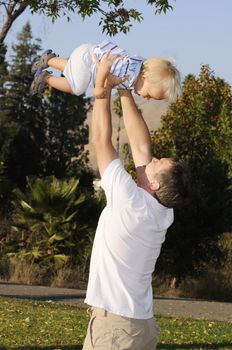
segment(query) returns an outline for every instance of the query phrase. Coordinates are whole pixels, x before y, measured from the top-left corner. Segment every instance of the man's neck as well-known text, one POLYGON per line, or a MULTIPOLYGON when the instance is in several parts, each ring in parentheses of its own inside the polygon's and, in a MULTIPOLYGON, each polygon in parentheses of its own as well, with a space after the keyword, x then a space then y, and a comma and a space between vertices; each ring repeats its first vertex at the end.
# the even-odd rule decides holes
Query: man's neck
POLYGON ((137 181, 137 185, 142 188, 146 191, 153 196, 154 195, 154 191, 152 190, 151 189, 149 185, 149 181, 148 179, 145 171, 146 165, 141 166, 137 167, 136 166, 137 181))

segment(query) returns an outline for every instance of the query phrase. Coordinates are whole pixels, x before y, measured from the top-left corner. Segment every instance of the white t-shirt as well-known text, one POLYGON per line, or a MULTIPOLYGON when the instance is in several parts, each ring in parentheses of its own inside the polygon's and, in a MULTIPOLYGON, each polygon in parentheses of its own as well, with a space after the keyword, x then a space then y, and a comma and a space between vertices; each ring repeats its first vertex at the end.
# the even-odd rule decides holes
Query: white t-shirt
POLYGON ((120 160, 115 158, 107 167, 102 177, 102 181, 101 185, 105 192, 107 200, 107 204, 100 217, 98 224, 93 247, 90 266, 90 271, 87 292, 85 302, 92 306, 103 308, 108 311, 122 316, 139 319, 147 319, 153 317, 153 296, 151 283, 156 261, 160 253, 161 246, 164 241, 167 228, 173 223, 173 210, 162 206, 156 199, 143 189, 138 187, 131 177, 125 170, 120 160))

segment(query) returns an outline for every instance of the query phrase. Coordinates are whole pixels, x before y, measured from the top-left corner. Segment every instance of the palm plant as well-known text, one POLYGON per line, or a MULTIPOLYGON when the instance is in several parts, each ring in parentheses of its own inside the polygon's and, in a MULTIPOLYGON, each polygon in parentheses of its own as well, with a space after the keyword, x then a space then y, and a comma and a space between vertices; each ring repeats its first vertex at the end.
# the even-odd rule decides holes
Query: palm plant
POLYGON ((83 250, 84 240, 88 240, 89 228, 81 219, 81 207, 88 199, 86 195, 81 194, 78 187, 79 181, 73 178, 65 181, 59 180, 54 177, 48 177, 41 179, 28 179, 27 190, 26 194, 19 190, 15 190, 15 199, 13 203, 15 209, 13 219, 13 229, 16 234, 15 239, 10 242, 8 246, 8 255, 13 256, 42 264, 54 263, 59 266, 74 258, 77 260, 83 250))

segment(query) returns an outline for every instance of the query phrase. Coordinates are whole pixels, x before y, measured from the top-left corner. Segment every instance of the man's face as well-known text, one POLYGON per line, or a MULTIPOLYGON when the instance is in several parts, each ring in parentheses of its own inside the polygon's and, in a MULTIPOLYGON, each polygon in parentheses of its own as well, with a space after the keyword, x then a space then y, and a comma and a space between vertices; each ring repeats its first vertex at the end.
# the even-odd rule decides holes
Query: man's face
POLYGON ((167 170, 171 168, 173 163, 171 158, 163 158, 159 159, 155 158, 152 158, 151 162, 146 166, 145 171, 145 172, 150 183, 152 183, 154 182, 154 178, 159 172, 167 170))

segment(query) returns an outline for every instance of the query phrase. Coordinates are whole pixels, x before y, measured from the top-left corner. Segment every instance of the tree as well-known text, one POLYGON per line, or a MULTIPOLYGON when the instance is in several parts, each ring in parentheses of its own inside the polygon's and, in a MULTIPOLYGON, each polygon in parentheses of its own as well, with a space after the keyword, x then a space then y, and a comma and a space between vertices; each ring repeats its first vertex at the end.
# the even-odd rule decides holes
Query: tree
POLYGON ((4 84, 6 79, 7 73, 7 63, 5 59, 6 51, 6 47, 3 43, 1 46, 0 44, 0 96, 4 95, 4 84))
POLYGON ((184 80, 182 97, 172 104, 162 120, 161 127, 153 136, 153 153, 159 157, 177 157, 187 160, 191 165, 193 177, 192 194, 192 200, 186 209, 175 211, 175 221, 168 234, 158 265, 159 269, 178 279, 187 275, 200 273, 205 264, 211 262, 215 264, 219 263, 221 255, 218 245, 218 239, 222 233, 231 231, 232 225, 232 214, 231 210, 232 196, 232 95, 231 88, 224 80, 217 78, 207 65, 201 67, 199 78, 191 75, 184 80))
MULTIPOLYGON (((120 32, 127 33, 131 27, 131 21, 135 20, 139 22, 142 20, 142 14, 134 8, 127 8, 124 4, 124 0, 71 0, 65 1, 55 0, 49 1, 41 0, 36 0, 32 1, 28 0, 2 0, 0 3, 0 8, 5 11, 5 16, 3 25, 0 31, 0 45, 3 43, 9 30, 14 22, 27 8, 33 13, 37 13, 51 17, 53 21, 61 16, 66 16, 69 21, 70 17, 70 13, 75 13, 84 19, 98 13, 100 14, 100 19, 99 24, 102 28, 103 31, 110 35, 114 35, 120 32)), ((147 4, 152 6, 155 10, 155 13, 165 13, 172 8, 169 0, 146 0, 147 4)))
POLYGON ((88 126, 84 124, 88 110, 90 109, 90 99, 82 96, 74 96, 54 90, 49 91, 51 92, 47 92, 46 97, 43 102, 46 130, 44 142, 41 148, 43 155, 43 176, 48 176, 53 175, 59 178, 69 177, 74 176, 80 178, 84 171, 85 182, 92 181, 92 174, 89 178, 86 174, 90 172, 88 168, 88 152, 84 150, 84 145, 88 143, 88 137, 89 131, 88 126))
POLYGON ((7 79, 5 96, 0 96, 0 100, 3 107, 0 115, 2 127, 0 133, 0 158, 4 163, 7 169, 8 175, 12 182, 17 186, 23 189, 26 183, 26 177, 31 175, 38 176, 47 176, 54 175, 58 178, 84 175, 85 184, 91 187, 92 175, 87 165, 88 159, 88 154, 84 151, 84 146, 88 141, 88 127, 84 125, 86 114, 89 108, 89 99, 83 98, 85 96, 75 97, 52 90, 51 92, 47 91, 44 95, 30 97, 29 90, 33 77, 31 73, 31 64, 34 60, 40 47, 40 40, 33 40, 29 23, 27 23, 19 34, 17 44, 13 45, 13 55, 7 79))
POLYGON ((5 96, 0 100, 3 100, 3 110, 4 115, 3 120, 5 128, 5 137, 1 146, 0 154, 7 168, 8 174, 11 180, 19 186, 25 185, 25 179, 28 174, 35 174, 38 169, 40 162, 38 161, 41 156, 41 152, 38 145, 43 143, 43 123, 40 100, 37 97, 32 99, 29 93, 29 89, 32 79, 32 75, 30 71, 31 64, 35 58, 40 47, 40 40, 33 40, 29 23, 27 23, 23 28, 21 33, 18 34, 18 43, 12 46, 14 52, 8 74, 6 83, 5 96))

